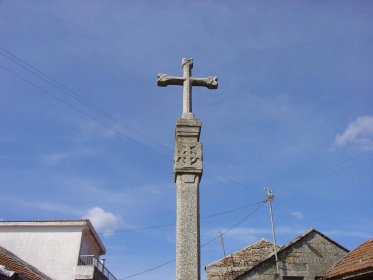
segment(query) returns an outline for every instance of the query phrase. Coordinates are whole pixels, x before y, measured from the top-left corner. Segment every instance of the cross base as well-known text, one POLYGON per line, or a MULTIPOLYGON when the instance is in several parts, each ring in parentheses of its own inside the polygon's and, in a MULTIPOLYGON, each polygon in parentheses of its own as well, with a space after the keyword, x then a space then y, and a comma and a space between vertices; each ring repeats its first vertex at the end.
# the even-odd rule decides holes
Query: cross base
POLYGON ((182 118, 185 119, 194 119, 194 114, 191 112, 185 112, 183 113, 182 114, 182 118))

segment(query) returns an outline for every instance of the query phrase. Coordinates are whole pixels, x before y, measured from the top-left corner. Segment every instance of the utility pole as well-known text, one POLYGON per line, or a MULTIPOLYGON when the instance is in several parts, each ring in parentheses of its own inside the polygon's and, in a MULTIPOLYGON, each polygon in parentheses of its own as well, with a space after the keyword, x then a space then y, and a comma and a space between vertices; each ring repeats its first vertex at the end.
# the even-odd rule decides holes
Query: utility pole
POLYGON ((219 235, 223 251, 224 255, 224 259, 226 257, 226 253, 224 243, 224 239, 222 231, 219 231, 219 235))
POLYGON ((272 206, 272 202, 274 198, 274 194, 273 194, 272 190, 267 187, 265 189, 265 193, 269 207, 270 213, 270 217, 272 229, 272 234, 274 245, 275 260, 276 268, 276 276, 280 275, 279 274, 278 260, 277 251, 276 239, 274 222, 273 215, 272 206))
MULTIPOLYGON (((231 272, 229 270, 229 262, 227 258, 226 257, 226 252, 224 244, 224 239, 223 232, 221 231, 219 231, 219 235, 223 251, 224 255, 224 262, 223 262, 226 266, 226 276, 227 274, 226 278, 223 271, 222 274, 222 278, 223 280, 226 279, 230 280, 231 278, 231 272)), ((233 257, 232 260, 233 262, 233 257)))

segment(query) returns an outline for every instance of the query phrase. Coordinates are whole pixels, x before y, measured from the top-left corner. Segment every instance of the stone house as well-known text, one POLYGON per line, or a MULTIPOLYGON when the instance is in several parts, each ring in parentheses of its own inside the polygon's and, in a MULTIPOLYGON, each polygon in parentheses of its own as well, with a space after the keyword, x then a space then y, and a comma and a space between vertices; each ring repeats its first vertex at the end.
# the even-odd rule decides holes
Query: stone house
POLYGON ((322 279, 333 265, 348 253, 348 250, 315 229, 310 229, 287 244, 277 249, 278 261, 278 273, 277 275, 273 243, 265 240, 260 241, 207 266, 206 265, 207 280, 272 280, 276 279, 291 280, 309 280, 322 279))
POLYGON ((50 278, 57 280, 78 280, 82 279, 109 280, 116 280, 116 278, 108 271, 100 257, 105 254, 106 249, 94 228, 89 220, 80 219, 82 220, 59 220, 37 221, 0 221, 0 245, 50 278))
POLYGON ((348 254, 337 263, 328 271, 327 276, 323 279, 328 280, 369 280, 373 279, 373 239, 370 239, 359 246, 348 254))

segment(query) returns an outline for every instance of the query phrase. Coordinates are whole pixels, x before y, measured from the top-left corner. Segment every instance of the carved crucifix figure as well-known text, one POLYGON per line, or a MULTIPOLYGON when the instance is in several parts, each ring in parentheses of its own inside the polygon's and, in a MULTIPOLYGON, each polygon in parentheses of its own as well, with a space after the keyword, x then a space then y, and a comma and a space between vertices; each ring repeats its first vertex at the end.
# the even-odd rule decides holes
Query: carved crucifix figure
POLYGON ((170 76, 166 74, 158 74, 157 83, 158 86, 165 87, 169 85, 183 85, 183 111, 182 118, 190 119, 194 118, 192 111, 192 86, 201 86, 206 87, 209 89, 217 89, 218 87, 217 76, 210 76, 206 78, 200 78, 192 77, 191 70, 193 66, 193 59, 189 58, 182 58, 183 77, 170 76))

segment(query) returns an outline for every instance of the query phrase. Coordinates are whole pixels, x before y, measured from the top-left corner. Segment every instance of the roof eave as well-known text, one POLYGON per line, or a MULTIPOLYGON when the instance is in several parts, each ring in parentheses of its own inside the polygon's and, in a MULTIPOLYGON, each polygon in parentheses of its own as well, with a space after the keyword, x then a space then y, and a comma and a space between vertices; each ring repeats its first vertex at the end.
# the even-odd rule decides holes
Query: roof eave
POLYGON ((106 253, 106 249, 103 243, 97 233, 89 219, 87 219, 85 220, 92 235, 96 241, 99 246, 100 250, 99 255, 104 255, 106 253))

